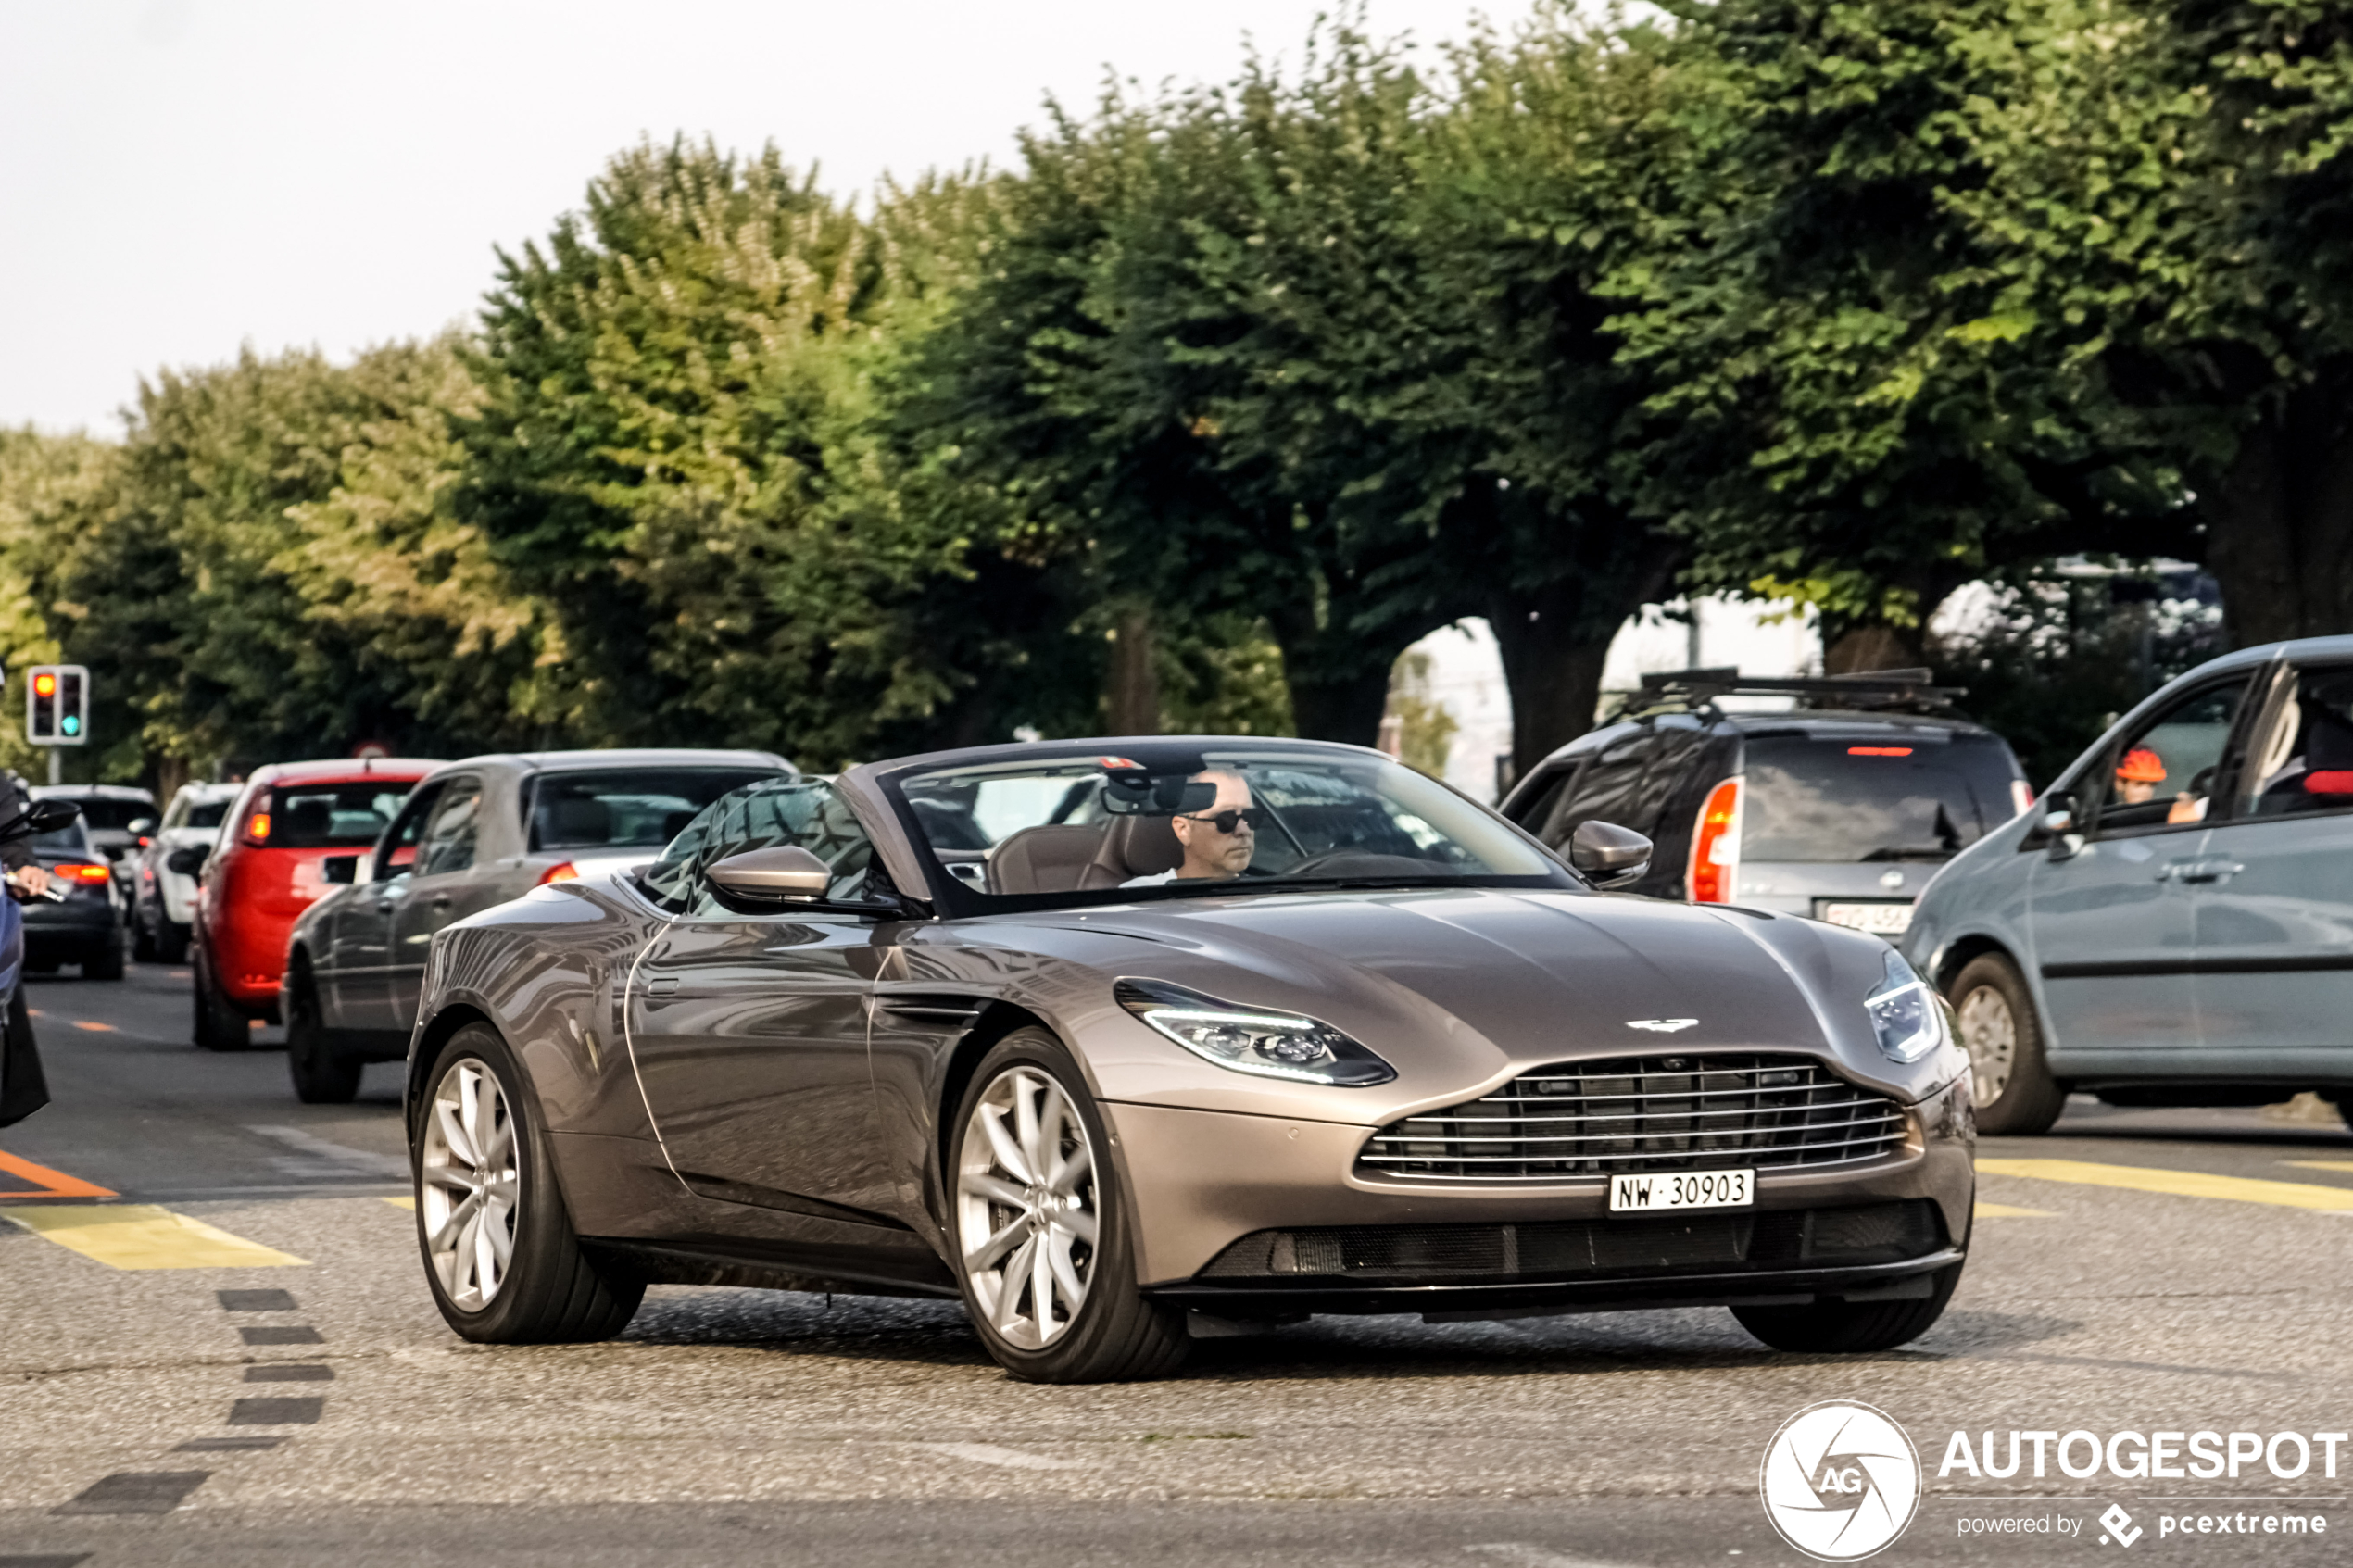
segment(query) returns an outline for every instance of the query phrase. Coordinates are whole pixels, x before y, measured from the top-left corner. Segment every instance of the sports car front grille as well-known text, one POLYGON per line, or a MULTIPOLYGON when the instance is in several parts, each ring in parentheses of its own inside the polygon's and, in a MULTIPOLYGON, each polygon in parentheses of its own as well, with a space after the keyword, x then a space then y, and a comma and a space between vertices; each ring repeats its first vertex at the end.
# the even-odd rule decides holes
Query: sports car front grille
POLYGON ((1669 1270, 1725 1272, 1884 1264, 1924 1255, 1944 1244, 1944 1230, 1933 1201, 1912 1199, 1831 1209, 1742 1211, 1491 1224, 1327 1227, 1255 1232, 1228 1246, 1196 1277, 1207 1281, 1261 1280, 1272 1285, 1339 1278, 1368 1282, 1494 1281, 1633 1274, 1669 1270))
POLYGON ((1833 1076, 1809 1057, 1759 1053, 1629 1057, 1561 1064, 1525 1073, 1484 1098, 1392 1123, 1368 1140, 1356 1163, 1360 1175, 1522 1183, 1738 1165, 1759 1170, 1839 1166, 1879 1159, 1903 1145, 1907 1121, 1896 1101, 1833 1076))

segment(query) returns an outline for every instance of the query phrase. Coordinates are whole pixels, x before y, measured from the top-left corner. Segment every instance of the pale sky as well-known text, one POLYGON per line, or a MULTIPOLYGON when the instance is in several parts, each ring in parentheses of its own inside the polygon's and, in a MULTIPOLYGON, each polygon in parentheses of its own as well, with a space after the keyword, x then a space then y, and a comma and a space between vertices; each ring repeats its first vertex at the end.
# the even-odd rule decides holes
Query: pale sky
MULTIPOLYGON (((314 345, 335 356, 471 318, 494 272, 493 248, 544 233, 615 149, 681 132, 749 151, 773 139, 790 162, 819 162, 828 188, 862 193, 882 174, 1012 158, 1015 129, 1038 122, 1046 96, 1090 102, 1107 67, 1151 82, 1227 78, 1243 59, 1246 34, 1265 51, 1294 61, 1313 19, 1334 0, 997 0, 993 5, 909 0, 820 5, 799 0, 667 0, 667 4, 420 0, 369 6, 248 0, 0 0, 0 145, 15 148, 0 170, 0 424, 116 434, 143 371, 225 361, 246 341, 262 352, 314 345)), ((1433 43, 1462 36, 1474 14, 1516 25, 1536 0, 1370 0, 1372 30, 1433 43)))

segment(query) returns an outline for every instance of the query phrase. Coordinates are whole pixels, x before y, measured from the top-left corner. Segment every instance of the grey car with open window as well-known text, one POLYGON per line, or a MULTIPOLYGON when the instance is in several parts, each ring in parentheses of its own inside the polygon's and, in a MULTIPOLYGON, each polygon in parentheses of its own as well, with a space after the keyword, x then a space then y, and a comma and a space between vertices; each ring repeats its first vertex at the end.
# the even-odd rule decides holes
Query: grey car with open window
POLYGON ((1954 859, 1923 894, 1905 951, 1946 991, 1972 1060, 1981 1123, 1989 1132, 2038 1133, 2056 1121, 2069 1089, 2092 1090, 2114 1104, 2228 1105, 2274 1102, 2304 1089, 2353 1103, 2353 636, 2276 644, 2231 654, 2182 676, 2126 715, 2065 772, 2032 811, 1954 859))
POLYGON ((547 884, 651 860, 712 801, 749 783, 795 773, 785 758, 763 751, 667 748, 488 755, 448 763, 419 782, 371 851, 329 859, 328 880, 348 884, 305 911, 291 934, 280 1006, 287 1022, 289 1066, 298 1096, 308 1102, 348 1101, 368 1061, 398 1060, 407 1049, 428 944, 441 928, 547 884))

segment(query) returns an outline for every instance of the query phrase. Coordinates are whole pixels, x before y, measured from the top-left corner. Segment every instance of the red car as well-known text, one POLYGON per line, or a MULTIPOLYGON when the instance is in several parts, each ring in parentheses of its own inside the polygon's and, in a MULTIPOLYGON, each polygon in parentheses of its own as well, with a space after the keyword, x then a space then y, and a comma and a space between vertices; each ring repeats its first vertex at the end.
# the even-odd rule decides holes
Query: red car
POLYGON ((253 1019, 277 1022, 279 990, 292 925, 309 905, 348 876, 358 856, 371 848, 417 781, 441 763, 410 758, 277 763, 257 770, 229 812, 205 867, 192 925, 195 1045, 213 1051, 245 1047, 253 1019))

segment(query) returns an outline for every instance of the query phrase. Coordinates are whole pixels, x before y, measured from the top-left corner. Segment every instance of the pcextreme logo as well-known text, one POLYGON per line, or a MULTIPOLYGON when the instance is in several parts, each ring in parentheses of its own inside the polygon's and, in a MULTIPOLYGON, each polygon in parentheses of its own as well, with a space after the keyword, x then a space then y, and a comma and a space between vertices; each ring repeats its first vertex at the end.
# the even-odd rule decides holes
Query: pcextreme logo
POLYGON ((1782 1538, 1800 1552, 1821 1561, 1848 1562, 1869 1557, 1899 1539, 1914 1517, 1921 1494, 1921 1463, 1906 1433, 1885 1413, 1866 1404, 1828 1400, 1802 1410, 1783 1424, 1768 1446, 1761 1471, 1760 1490, 1768 1517, 1782 1538))

